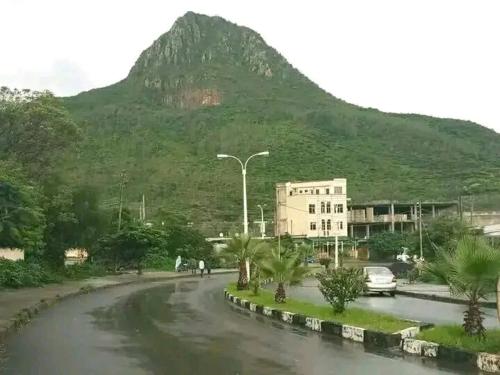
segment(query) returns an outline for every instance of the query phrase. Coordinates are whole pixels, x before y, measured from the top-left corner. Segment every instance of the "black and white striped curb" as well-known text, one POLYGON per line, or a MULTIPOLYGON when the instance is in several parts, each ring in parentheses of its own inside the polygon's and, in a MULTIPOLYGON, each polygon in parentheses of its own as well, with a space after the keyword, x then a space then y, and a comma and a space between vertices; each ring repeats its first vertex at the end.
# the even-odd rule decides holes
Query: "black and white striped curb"
POLYGON ((317 332, 321 332, 341 337, 369 345, 374 345, 385 348, 390 347, 400 346, 403 338, 408 337, 414 337, 420 330, 419 326, 409 328, 405 330, 393 333, 388 333, 380 332, 340 323, 306 316, 297 313, 293 313, 253 303, 248 300, 237 297, 224 290, 225 298, 236 305, 247 309, 253 312, 277 319, 286 323, 301 326, 317 332))
POLYGON ((456 362, 460 361, 474 365, 486 372, 498 373, 500 368, 500 355, 486 353, 474 353, 447 347, 435 343, 414 339, 421 330, 432 328, 433 324, 424 323, 408 319, 416 325, 393 333, 376 331, 306 316, 256 304, 244 299, 234 296, 225 289, 224 294, 226 299, 236 305, 262 315, 279 320, 285 323, 301 326, 314 331, 333 335, 365 344, 382 348, 398 347, 406 353, 456 362))
POLYGON ((500 373, 500 355, 482 352, 477 353, 441 345, 437 343, 411 338, 404 338, 401 344, 401 348, 404 352, 432 358, 434 358, 461 363, 467 363, 478 368, 483 371, 493 373, 500 373))

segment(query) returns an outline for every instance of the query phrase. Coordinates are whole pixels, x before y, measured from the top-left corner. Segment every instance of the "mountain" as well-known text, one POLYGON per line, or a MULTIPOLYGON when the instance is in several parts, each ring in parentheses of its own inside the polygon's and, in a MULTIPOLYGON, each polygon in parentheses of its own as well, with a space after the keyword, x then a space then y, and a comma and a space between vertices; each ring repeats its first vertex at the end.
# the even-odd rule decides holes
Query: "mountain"
POLYGON ((282 181, 347 177, 349 195, 354 200, 387 199, 455 199, 465 186, 475 183, 485 193, 500 193, 500 134, 471 122, 410 114, 406 115, 386 113, 349 104, 327 93, 293 67, 257 33, 222 19, 189 12, 177 20, 172 27, 141 54, 125 79, 108 87, 92 90, 63 100, 83 129, 84 141, 69 157, 65 165, 68 176, 81 183, 91 183, 100 187, 107 198, 117 198, 121 170, 127 170, 127 204, 134 210, 142 193, 146 195, 148 214, 154 216, 159 210, 184 216, 208 234, 226 231, 241 221, 241 167, 233 160, 217 161, 215 155, 221 152, 244 157, 265 150, 270 150, 270 158, 255 158, 249 164, 247 175, 250 221, 258 219, 258 204, 266 204, 266 217, 272 216, 275 182, 282 181))

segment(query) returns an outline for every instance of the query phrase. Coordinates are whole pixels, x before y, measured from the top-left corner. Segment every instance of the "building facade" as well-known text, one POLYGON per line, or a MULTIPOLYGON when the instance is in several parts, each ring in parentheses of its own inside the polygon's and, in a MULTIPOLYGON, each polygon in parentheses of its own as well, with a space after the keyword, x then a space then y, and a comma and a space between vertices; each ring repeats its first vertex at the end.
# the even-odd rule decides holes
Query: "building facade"
POLYGON ((348 233, 351 238, 363 238, 368 239, 371 234, 388 231, 393 232, 412 232, 418 229, 418 222, 421 213, 423 222, 425 223, 440 215, 456 215, 458 208, 458 202, 454 201, 425 201, 421 202, 421 209, 418 202, 384 201, 375 201, 364 203, 349 203, 348 212, 348 233))
POLYGON ((276 203, 275 236, 288 234, 294 237, 311 238, 324 238, 343 237, 347 236, 347 213, 346 178, 337 178, 332 180, 301 182, 289 182, 276 184, 276 203))

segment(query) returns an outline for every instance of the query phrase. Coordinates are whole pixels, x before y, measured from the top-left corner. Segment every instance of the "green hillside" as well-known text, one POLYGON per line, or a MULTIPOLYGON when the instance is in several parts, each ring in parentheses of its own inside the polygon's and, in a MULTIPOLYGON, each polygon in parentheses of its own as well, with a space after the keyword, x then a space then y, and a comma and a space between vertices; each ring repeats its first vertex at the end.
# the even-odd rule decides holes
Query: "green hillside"
POLYGON ((252 153, 269 149, 270 158, 256 158, 249 163, 248 186, 250 221, 258 219, 258 204, 267 204, 266 217, 272 215, 275 183, 281 181, 347 177, 348 193, 354 200, 377 199, 425 199, 456 198, 463 186, 478 182, 485 193, 500 193, 500 134, 470 122, 424 116, 391 114, 352 105, 330 95, 300 73, 254 31, 231 23, 221 18, 188 13, 176 21, 172 28, 143 52, 125 79, 111 86, 86 92, 63 101, 81 125, 85 138, 66 165, 68 174, 72 179, 94 183, 111 199, 117 197, 121 170, 127 170, 127 203, 132 209, 145 192, 151 216, 159 209, 183 215, 208 234, 225 231, 241 220, 241 175, 239 166, 235 160, 218 161, 215 156, 220 152, 246 157, 252 153))

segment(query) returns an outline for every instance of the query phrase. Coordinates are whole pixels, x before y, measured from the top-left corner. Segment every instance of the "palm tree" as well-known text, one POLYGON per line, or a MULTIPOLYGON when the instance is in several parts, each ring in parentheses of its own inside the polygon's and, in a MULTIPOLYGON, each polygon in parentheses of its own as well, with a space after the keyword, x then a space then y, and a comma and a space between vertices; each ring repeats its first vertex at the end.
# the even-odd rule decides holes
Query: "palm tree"
POLYGON ((468 299, 467 309, 464 313, 464 321, 463 326, 467 334, 471 336, 475 336, 484 337, 485 329, 482 323, 483 319, 479 304, 479 300, 486 297, 488 293, 495 291, 500 265, 500 252, 494 249, 487 244, 484 239, 477 236, 464 236, 458 243, 455 251, 450 253, 444 250, 439 250, 437 260, 426 267, 427 272, 435 276, 441 281, 449 285, 451 293, 457 295, 465 295, 468 299))
POLYGON ((269 255, 261 260, 259 264, 262 273, 265 277, 272 278, 277 283, 277 287, 275 295, 275 301, 278 303, 285 303, 286 297, 285 284, 291 285, 295 285, 301 282, 308 271, 305 267, 301 266, 301 252, 290 253, 286 256, 281 256, 280 251, 276 248, 272 248, 269 253, 269 255))
POLYGON ((221 251, 220 256, 225 259, 230 261, 234 261, 238 262, 239 274, 237 285, 238 290, 248 289, 248 278, 246 266, 246 262, 249 261, 251 265, 258 257, 262 253, 265 246, 265 243, 261 241, 253 240, 247 235, 242 235, 238 236, 234 236, 228 243, 226 248, 221 251))

